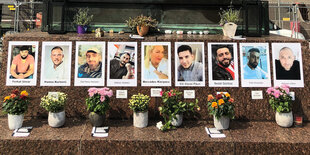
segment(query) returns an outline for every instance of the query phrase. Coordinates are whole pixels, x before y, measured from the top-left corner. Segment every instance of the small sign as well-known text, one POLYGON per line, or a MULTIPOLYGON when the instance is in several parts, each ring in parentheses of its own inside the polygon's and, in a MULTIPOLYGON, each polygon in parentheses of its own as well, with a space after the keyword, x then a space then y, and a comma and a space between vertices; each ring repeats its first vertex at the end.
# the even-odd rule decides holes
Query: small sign
POLYGON ((252 100, 253 99, 263 99, 263 95, 262 90, 257 90, 259 91, 251 91, 252 100))
POLYGON ((14 8, 14 5, 8 5, 8 8, 14 8))
POLYGON ((58 100, 58 92, 48 92, 48 96, 49 96, 58 100))
POLYGON ((194 99, 195 97, 195 90, 184 90, 184 98, 189 99, 194 99))
POLYGON ((9 10, 14 11, 16 9, 14 8, 9 8, 9 10))
POLYGON ((289 92, 289 94, 292 98, 293 102, 295 99, 295 92, 289 92))
POLYGON ((127 99, 127 90, 116 90, 116 98, 123 98, 127 99))
POLYGON ((287 18, 283 17, 283 21, 290 21, 290 18, 287 18))
POLYGON ((228 92, 217 92, 217 94, 222 94, 220 93, 226 94, 228 92))
POLYGON ((160 91, 161 93, 162 89, 162 88, 151 88, 151 97, 161 97, 160 91))

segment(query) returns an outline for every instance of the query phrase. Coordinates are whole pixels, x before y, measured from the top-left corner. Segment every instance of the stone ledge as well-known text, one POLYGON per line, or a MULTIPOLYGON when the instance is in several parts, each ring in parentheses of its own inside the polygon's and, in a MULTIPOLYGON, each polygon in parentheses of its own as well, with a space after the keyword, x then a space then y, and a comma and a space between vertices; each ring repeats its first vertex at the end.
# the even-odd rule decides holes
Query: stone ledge
POLYGON ((0 153, 3 154, 67 154, 96 154, 100 153, 125 154, 204 154, 208 153, 225 154, 297 154, 305 154, 310 152, 310 123, 306 124, 301 128, 281 128, 274 122, 247 122, 231 121, 231 129, 223 131, 227 137, 222 139, 211 139, 206 133, 204 127, 213 127, 212 121, 185 121, 179 129, 166 132, 162 132, 155 127, 156 121, 150 122, 148 127, 141 129, 132 126, 132 121, 109 120, 106 124, 110 129, 108 138, 95 138, 90 135, 92 127, 87 120, 71 119, 67 119, 64 127, 60 128, 52 128, 48 126, 47 120, 26 118, 24 122, 24 126, 33 126, 34 128, 29 137, 23 138, 11 137, 12 131, 8 129, 7 118, 3 117, 0 120, 0 153))

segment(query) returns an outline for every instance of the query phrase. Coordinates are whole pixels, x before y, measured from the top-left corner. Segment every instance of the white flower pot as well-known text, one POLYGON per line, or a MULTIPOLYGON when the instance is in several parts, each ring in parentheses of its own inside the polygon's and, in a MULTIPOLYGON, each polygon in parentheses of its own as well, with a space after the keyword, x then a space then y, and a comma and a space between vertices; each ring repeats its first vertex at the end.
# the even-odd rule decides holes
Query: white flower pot
POLYGON ((18 129, 18 128, 22 127, 23 122, 24 118, 24 114, 18 115, 14 115, 8 114, 8 125, 10 130, 18 129))
POLYGON ((218 119, 214 116, 216 115, 213 115, 214 121, 214 125, 217 130, 224 130, 229 128, 230 120, 230 118, 226 116, 223 116, 218 119))
POLYGON ((237 25, 235 23, 229 22, 227 24, 226 22, 223 26, 223 32, 224 36, 233 37, 234 37, 237 29, 237 25))
POLYGON ((62 111, 57 113, 49 112, 48 121, 49 126, 57 128, 58 127, 60 127, 64 125, 65 121, 65 111, 62 111))
POLYGON ((292 111, 288 113, 282 113, 276 112, 275 118, 276 120, 276 122, 279 126, 284 127, 291 127, 293 123, 293 116, 292 111))
POLYGON ((148 124, 148 111, 144 111, 146 112, 134 112, 133 121, 134 127, 143 128, 147 126, 148 124))
POLYGON ((172 118, 171 124, 174 126, 178 127, 179 125, 180 127, 183 121, 183 114, 176 114, 176 119, 172 118))

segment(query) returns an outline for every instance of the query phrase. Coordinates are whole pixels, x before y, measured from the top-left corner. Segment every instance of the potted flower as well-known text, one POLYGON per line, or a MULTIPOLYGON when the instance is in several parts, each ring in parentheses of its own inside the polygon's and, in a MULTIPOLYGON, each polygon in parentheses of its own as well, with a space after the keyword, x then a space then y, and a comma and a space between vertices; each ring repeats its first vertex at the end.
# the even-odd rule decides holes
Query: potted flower
POLYGON ((131 96, 131 99, 130 99, 128 104, 130 109, 133 110, 134 114, 133 121, 134 126, 139 128, 143 128, 147 126, 148 124, 148 106, 150 101, 150 97, 147 95, 141 94, 139 93, 136 95, 131 96))
POLYGON ((143 36, 147 34, 149 30, 150 27, 154 28, 156 27, 158 23, 156 19, 152 19, 149 15, 149 17, 142 15, 141 15, 134 18, 131 18, 130 16, 129 20, 126 20, 126 23, 131 30, 133 31, 137 30, 138 34, 141 36, 143 36))
POLYGON ((289 93, 289 86, 287 85, 283 85, 280 87, 271 87, 266 90, 268 91, 266 91, 269 97, 269 103, 274 111, 276 111, 276 113, 275 118, 278 125, 282 127, 288 127, 292 126, 293 122, 292 105, 292 98, 289 93))
POLYGON ((182 99, 182 92, 180 92, 174 89, 170 89, 172 90, 164 92, 162 90, 161 94, 163 102, 163 104, 159 108, 160 115, 162 115, 164 119, 165 123, 166 124, 162 124, 162 122, 157 123, 157 126, 160 130, 165 131, 170 129, 174 129, 176 127, 181 125, 183 120, 183 113, 188 112, 194 112, 195 107, 199 112, 200 108, 197 103, 199 102, 196 98, 195 102, 189 102, 191 103, 183 102, 182 99))
POLYGON ((12 130, 22 127, 24 117, 24 113, 27 111, 29 103, 28 93, 26 90, 22 91, 19 95, 19 91, 18 90, 14 90, 10 95, 5 97, 3 103, 2 107, 2 111, 7 114, 8 114, 8 121, 9 129, 12 130))
POLYGON ((104 87, 105 88, 89 88, 88 91, 89 96, 90 97, 86 98, 86 102, 87 110, 90 111, 89 116, 91 122, 93 126, 100 126, 104 123, 103 122, 106 112, 110 107, 109 103, 110 101, 110 99, 113 95, 113 91, 108 88, 104 87))
POLYGON ((92 16, 89 12, 89 8, 79 8, 77 11, 77 12, 74 17, 74 21, 73 21, 77 26, 77 33, 82 34, 83 34, 87 31, 87 27, 93 19, 93 14, 92 16))
POLYGON ((237 29, 237 25, 236 25, 240 20, 240 10, 235 10, 231 8, 227 9, 229 10, 223 10, 223 11, 219 13, 221 20, 220 18, 220 22, 219 22, 223 29, 223 33, 225 35, 223 36, 234 37, 237 29))
POLYGON ((52 127, 60 127, 64 125, 65 121, 65 103, 67 99, 67 94, 60 92, 50 92, 49 94, 42 97, 41 99, 40 106, 42 107, 49 112, 48 119, 48 124, 52 127))
POLYGON ((212 115, 213 115, 214 121, 214 125, 217 130, 228 129, 229 127, 230 119, 233 119, 234 117, 234 99, 232 98, 231 97, 229 93, 225 93, 221 92, 214 97, 210 94, 209 96, 208 94, 208 101, 207 105, 209 113, 212 115))

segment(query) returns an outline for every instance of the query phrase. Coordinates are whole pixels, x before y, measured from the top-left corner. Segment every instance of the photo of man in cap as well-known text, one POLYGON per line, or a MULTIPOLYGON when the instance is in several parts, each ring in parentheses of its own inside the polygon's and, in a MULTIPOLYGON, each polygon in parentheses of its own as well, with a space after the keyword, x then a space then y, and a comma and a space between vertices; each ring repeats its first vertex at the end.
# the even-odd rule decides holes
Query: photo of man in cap
POLYGON ((86 59, 86 63, 82 65, 78 68, 78 78, 101 78, 102 74, 102 60, 101 51, 96 48, 91 48, 87 50, 85 55, 86 59))
POLYGON ((19 49, 19 54, 14 57, 10 68, 10 74, 11 74, 10 78, 13 79, 32 79, 33 77, 35 61, 34 57, 30 54, 29 55, 29 50, 31 50, 32 46, 21 46, 19 49))

